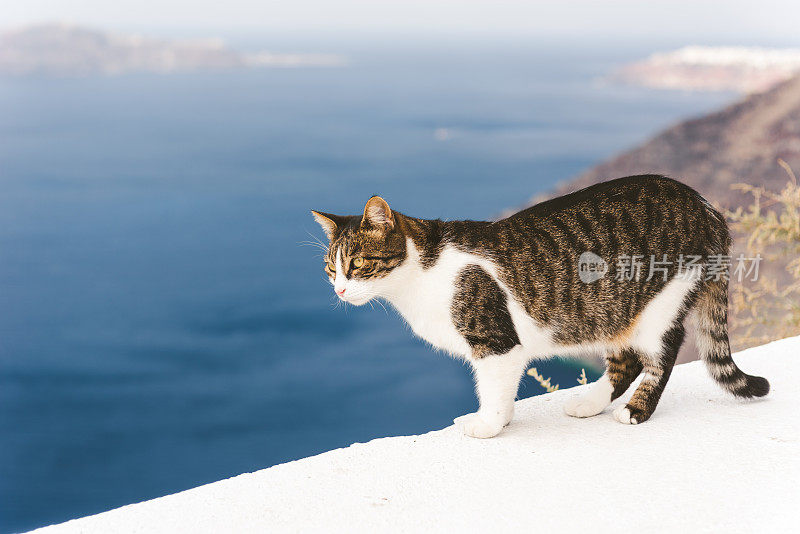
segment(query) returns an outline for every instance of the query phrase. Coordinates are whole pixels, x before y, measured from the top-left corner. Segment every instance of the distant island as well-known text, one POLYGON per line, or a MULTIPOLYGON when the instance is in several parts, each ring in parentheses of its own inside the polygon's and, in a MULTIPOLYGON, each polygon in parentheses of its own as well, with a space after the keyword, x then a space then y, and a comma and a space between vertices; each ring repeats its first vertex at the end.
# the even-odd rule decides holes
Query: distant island
POLYGON ((656 88, 713 91, 735 91, 745 93, 756 93, 765 91, 791 78, 800 72, 800 49, 777 49, 750 47, 722 47, 688 46, 671 52, 654 54, 643 60, 623 66, 611 74, 610 80, 656 88))
POLYGON ((324 54, 280 54, 265 52, 246 54, 229 49, 221 39, 173 41, 133 35, 112 33, 63 24, 50 24, 26 27, 0 34, 0 76, 61 76, 112 75, 133 72, 148 72, 167 73, 181 71, 262 67, 334 67, 346 64, 346 59, 338 55, 324 54))

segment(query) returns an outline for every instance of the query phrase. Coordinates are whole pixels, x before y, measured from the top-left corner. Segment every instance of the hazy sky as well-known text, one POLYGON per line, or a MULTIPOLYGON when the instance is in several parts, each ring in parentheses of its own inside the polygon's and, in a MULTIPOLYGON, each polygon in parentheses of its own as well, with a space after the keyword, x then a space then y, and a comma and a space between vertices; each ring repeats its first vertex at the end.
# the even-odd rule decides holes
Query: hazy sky
POLYGON ((556 36, 597 36, 627 38, 685 39, 694 41, 769 42, 800 43, 800 1, 761 0, 744 2, 735 0, 580 0, 568 1, 506 0, 304 0, 275 1, 266 0, 0 0, 0 26, 5 27, 36 22, 57 20, 108 28, 145 30, 171 28, 189 30, 234 30, 347 31, 451 32, 556 36))

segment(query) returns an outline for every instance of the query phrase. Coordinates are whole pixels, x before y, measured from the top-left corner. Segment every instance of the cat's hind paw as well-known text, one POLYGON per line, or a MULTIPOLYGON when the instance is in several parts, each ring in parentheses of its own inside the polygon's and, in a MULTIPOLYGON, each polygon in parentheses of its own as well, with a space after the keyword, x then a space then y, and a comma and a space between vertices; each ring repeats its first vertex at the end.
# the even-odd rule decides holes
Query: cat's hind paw
POLYGON ((594 416, 602 412, 609 403, 604 400, 599 399, 590 395, 577 396, 568 400, 564 406, 564 412, 568 415, 573 417, 584 418, 594 416))
POLYGON ((491 438, 495 436, 501 432, 504 426, 501 421, 491 423, 484 420, 481 416, 476 413, 472 413, 458 418, 454 420, 455 424, 460 426, 463 433, 470 437, 482 439, 491 438))
POLYGON ((619 422, 625 424, 635 425, 639 422, 636 418, 632 416, 630 409, 625 405, 621 405, 614 410, 613 413, 614 418, 619 422))

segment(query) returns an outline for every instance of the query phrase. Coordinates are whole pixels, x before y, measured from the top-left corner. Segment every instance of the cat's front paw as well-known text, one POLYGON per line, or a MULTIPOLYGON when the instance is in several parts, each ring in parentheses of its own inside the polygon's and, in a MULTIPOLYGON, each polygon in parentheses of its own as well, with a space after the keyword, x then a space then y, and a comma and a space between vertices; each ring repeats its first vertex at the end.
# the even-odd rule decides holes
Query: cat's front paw
POLYGON ((493 422, 488 422, 477 413, 467 415, 457 418, 454 422, 461 426, 462 432, 466 435, 475 438, 484 439, 493 437, 500 433, 504 426, 504 422, 500 420, 493 422))

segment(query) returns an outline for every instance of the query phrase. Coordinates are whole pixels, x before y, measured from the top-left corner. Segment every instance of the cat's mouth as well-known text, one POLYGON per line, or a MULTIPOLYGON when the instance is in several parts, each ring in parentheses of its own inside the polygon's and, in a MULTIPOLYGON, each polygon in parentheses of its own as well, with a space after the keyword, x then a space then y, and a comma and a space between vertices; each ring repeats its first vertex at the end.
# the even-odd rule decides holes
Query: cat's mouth
POLYGON ((349 294, 345 293, 344 295, 338 295, 341 300, 345 302, 356 306, 360 306, 369 302, 373 297, 369 295, 349 294))

